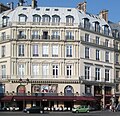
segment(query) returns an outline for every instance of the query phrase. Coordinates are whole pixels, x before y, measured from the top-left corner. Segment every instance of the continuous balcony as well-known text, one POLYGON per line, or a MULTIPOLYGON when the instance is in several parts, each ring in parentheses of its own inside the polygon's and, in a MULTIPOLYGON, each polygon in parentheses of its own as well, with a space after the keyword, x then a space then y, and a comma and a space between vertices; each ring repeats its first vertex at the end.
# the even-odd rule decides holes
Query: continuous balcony
POLYGON ((108 42, 108 46, 105 41, 99 41, 99 45, 97 42, 96 44, 96 39, 91 38, 90 37, 88 42, 87 40, 86 42, 85 37, 81 36, 81 43, 86 44, 88 44, 93 45, 99 47, 97 46, 104 48, 102 47, 114 50, 114 45, 109 43, 108 42))

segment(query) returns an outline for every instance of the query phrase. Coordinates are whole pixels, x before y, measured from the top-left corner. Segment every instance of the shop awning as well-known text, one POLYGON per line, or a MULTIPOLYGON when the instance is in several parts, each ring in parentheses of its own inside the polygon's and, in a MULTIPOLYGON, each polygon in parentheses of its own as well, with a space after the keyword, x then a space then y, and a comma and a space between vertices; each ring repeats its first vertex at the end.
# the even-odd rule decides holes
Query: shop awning
POLYGON ((40 101, 38 100, 47 101, 96 101, 96 98, 94 97, 78 96, 14 96, 14 99, 17 101, 24 101, 22 100, 29 101, 40 101))
POLYGON ((0 98, 0 101, 9 102, 13 100, 13 96, 4 96, 0 98))

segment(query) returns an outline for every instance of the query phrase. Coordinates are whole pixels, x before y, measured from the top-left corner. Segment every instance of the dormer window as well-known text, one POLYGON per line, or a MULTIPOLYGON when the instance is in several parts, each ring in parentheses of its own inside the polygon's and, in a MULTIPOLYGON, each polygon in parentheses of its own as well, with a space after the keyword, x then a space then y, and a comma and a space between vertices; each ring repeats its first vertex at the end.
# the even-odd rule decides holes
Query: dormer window
POLYGON ((27 21, 27 16, 23 14, 20 14, 19 17, 19 22, 24 23, 27 21))
POLYGON ((39 15, 35 14, 34 16, 33 14, 33 22, 37 23, 40 22, 40 18, 41 19, 39 15))
POLYGON ((52 18, 52 24, 55 25, 57 24, 58 26, 60 22, 60 17, 57 15, 53 15, 52 18))
POLYGON ((66 16, 66 25, 68 25, 72 26, 74 23, 74 17, 70 15, 66 16))
POLYGON ((4 16, 2 18, 2 27, 6 27, 8 24, 8 18, 10 17, 4 16))
POLYGON ((42 23, 43 25, 47 25, 50 24, 50 16, 48 15, 43 15, 42 18, 42 23))
POLYGON ((96 32, 100 32, 100 26, 99 22, 96 21, 95 24, 95 30, 96 32))
POLYGON ((104 25, 104 33, 105 35, 109 35, 109 26, 108 25, 104 25))
POLYGON ((90 29, 90 23, 88 18, 84 18, 84 28, 86 29, 90 29))

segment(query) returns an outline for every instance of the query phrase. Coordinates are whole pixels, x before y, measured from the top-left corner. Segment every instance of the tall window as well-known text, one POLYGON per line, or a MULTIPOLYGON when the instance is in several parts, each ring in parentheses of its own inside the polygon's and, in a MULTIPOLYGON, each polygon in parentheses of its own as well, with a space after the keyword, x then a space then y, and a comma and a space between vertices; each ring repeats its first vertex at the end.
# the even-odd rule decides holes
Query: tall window
POLYGON ((40 16, 36 14, 34 15, 33 16, 33 22, 36 23, 40 22, 40 16))
POLYGON ((25 74, 25 70, 24 72, 25 69, 24 64, 19 64, 18 67, 18 75, 21 79, 25 74))
POLYGON ((33 56, 38 56, 38 45, 36 44, 34 45, 33 46, 33 56))
POLYGON ((66 66, 67 68, 67 78, 71 78, 72 72, 72 65, 68 65, 66 66))
POLYGON ((33 77, 34 77, 39 75, 39 65, 37 64, 33 64, 32 67, 32 73, 33 77))
POLYGON ((66 25, 73 25, 74 23, 74 17, 70 15, 69 15, 67 16, 66 17, 66 25))
POLYGON ((53 76, 54 78, 58 78, 58 65, 53 65, 53 76))
POLYGON ((2 77, 3 79, 6 78, 6 65, 1 65, 1 69, 2 73, 1 71, 2 77))
POLYGON ((87 47, 85 47, 85 58, 89 58, 89 48, 87 47))
POLYGON ((48 45, 43 45, 42 48, 42 56, 44 57, 48 57, 49 52, 48 47, 48 45))
POLYGON ((5 46, 1 46, 1 57, 5 57, 5 46))
POLYGON ((89 85, 85 85, 85 94, 86 94, 90 95, 91 93, 91 86, 89 85))
POLYGON ((107 48, 109 44, 109 40, 107 39, 105 39, 105 45, 107 48))
POLYGON ((24 56, 24 45, 22 44, 18 46, 18 56, 24 56))
POLYGON ((84 28, 86 29, 90 29, 90 23, 88 18, 84 18, 84 28))
POLYGON ((19 17, 19 22, 24 23, 27 21, 27 16, 23 14, 20 14, 19 17))
POLYGON ((42 67, 42 70, 43 78, 47 78, 49 74, 49 68, 48 64, 44 64, 42 67))
POLYGON ((100 32, 100 26, 99 22, 95 22, 95 30, 96 32, 100 32))
POLYGON ((32 33, 32 39, 39 39, 39 37, 38 30, 33 30, 32 33))
POLYGON ((73 40, 74 38, 74 36, 73 36, 71 31, 67 31, 66 34, 66 39, 69 40, 73 40))
POLYGON ((98 81, 100 80, 100 68, 95 68, 95 80, 98 81))
POLYGON ((26 37, 24 31, 19 31, 18 39, 25 39, 26 37))
POLYGON ((104 25, 104 33, 105 35, 109 35, 109 26, 108 25, 104 25))
POLYGON ((100 39, 97 35, 96 38, 96 44, 100 45, 98 44, 100 44, 100 39))
POLYGON ((109 69, 105 69, 105 81, 109 81, 110 80, 109 77, 109 69))
POLYGON ((57 15, 53 15, 52 18, 52 24, 55 25, 59 25, 60 21, 60 17, 57 15))
POLYGON ((96 60, 100 60, 100 50, 96 50, 96 60))
POLYGON ((89 42, 89 34, 85 34, 85 41, 88 42, 89 42))
POLYGON ((119 64, 119 54, 116 53, 115 56, 115 60, 116 64, 119 64))
POLYGON ((120 78, 119 75, 119 71, 117 69, 116 71, 116 78, 120 78))
POLYGON ((90 77, 90 67, 89 66, 85 66, 85 79, 88 79, 89 81, 90 77))
POLYGON ((105 53, 105 61, 108 62, 109 62, 109 52, 107 50, 105 53))
POLYGON ((8 25, 8 21, 9 17, 5 16, 3 16, 2 19, 2 27, 6 27, 8 25))
POLYGON ((59 32, 60 31, 52 31, 52 39, 60 39, 59 32))
POLYGON ((42 24, 49 24, 50 22, 50 16, 48 15, 43 15, 42 20, 42 24))
POLYGON ((6 40, 6 32, 2 32, 1 37, 2 40, 6 40))
POLYGON ((66 57, 72 57, 72 45, 67 45, 66 48, 66 57))
POLYGON ((52 57, 58 57, 58 45, 53 45, 52 48, 52 57))

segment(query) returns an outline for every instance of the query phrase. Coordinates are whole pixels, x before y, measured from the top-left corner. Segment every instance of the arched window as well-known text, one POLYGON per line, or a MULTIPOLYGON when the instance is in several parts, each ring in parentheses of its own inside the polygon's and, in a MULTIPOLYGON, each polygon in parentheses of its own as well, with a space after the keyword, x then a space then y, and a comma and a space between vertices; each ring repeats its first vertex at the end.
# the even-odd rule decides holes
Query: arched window
POLYGON ((66 25, 73 25, 74 23, 74 17, 70 15, 69 15, 67 16, 66 17, 66 25))
POLYGON ((74 93, 73 87, 69 85, 65 87, 64 91, 65 95, 73 95, 74 93))
POLYGON ((53 15, 52 18, 52 24, 55 25, 57 24, 58 26, 60 22, 60 17, 57 15, 53 15))
POLYGON ((6 27, 8 25, 8 21, 9 17, 5 16, 3 16, 2 19, 2 27, 6 27))
POLYGON ((43 15, 42 18, 42 23, 43 25, 47 25, 50 24, 50 16, 48 15, 43 15))
POLYGON ((38 14, 34 14, 36 15, 33 15, 33 22, 37 23, 40 22, 41 18, 38 14))
POLYGON ((27 16, 23 14, 20 14, 19 17, 19 22, 23 23, 27 21, 27 16))

